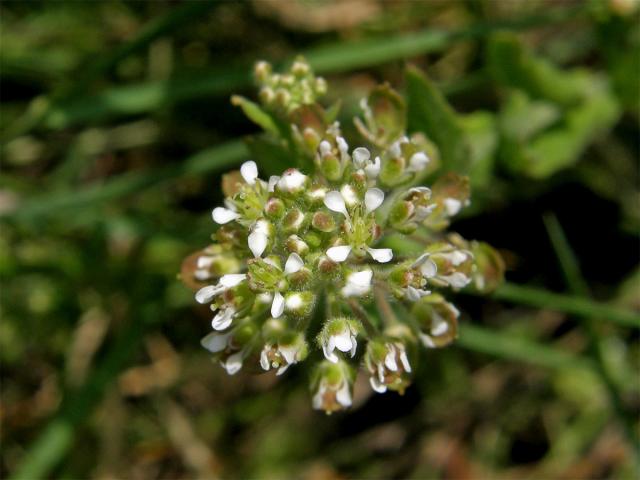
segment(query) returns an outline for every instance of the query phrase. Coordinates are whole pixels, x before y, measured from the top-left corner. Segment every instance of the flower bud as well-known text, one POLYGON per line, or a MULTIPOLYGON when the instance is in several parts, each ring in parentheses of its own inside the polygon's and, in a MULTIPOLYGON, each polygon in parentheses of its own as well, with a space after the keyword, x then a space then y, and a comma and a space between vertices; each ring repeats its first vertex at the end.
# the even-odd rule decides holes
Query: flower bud
POLYGON ((308 177, 295 168, 292 168, 285 171, 277 183, 277 187, 280 192, 294 196, 302 192, 306 189, 308 182, 308 177))
POLYGON ((289 210, 285 216, 282 223, 283 231, 286 233, 295 233, 299 231, 303 226, 306 222, 306 216, 300 209, 294 208, 289 210))
POLYGON ((333 216, 325 212, 317 212, 313 215, 311 225, 316 229, 322 232, 327 233, 334 231, 336 227, 336 224, 333 216))
POLYGON ((431 214, 423 222, 425 226, 435 230, 441 230, 447 227, 450 222, 450 218, 458 214, 461 209, 469 204, 470 189, 469 184, 469 179, 451 172, 442 177, 436 181, 432 188, 432 200, 436 206, 431 214))
POLYGON ((472 273, 472 281, 475 288, 482 293, 489 293, 495 290, 504 280, 505 264, 501 255, 492 247, 486 243, 474 241, 471 244, 471 249, 474 259, 474 267, 472 273))
POLYGON ((294 234, 289 236, 286 241, 285 244, 286 249, 291 253, 296 253, 301 256, 305 256, 309 251, 309 247, 306 242, 305 242, 298 236, 294 234))
POLYGON ((330 319, 326 321, 318 337, 318 342, 321 346, 326 359, 334 363, 338 362, 339 358, 335 351, 336 349, 342 352, 349 353, 350 357, 354 357, 357 347, 357 336, 361 328, 360 324, 354 319, 343 317, 330 319))
POLYGON ((284 214, 286 208, 283 201, 279 198, 271 197, 267 202, 264 209, 266 216, 271 219, 277 219, 281 218, 284 214))
POLYGON ((438 294, 432 294, 415 303, 411 311, 414 317, 420 326, 420 331, 419 335, 420 339, 425 346, 429 348, 443 347, 452 342, 457 337, 457 324, 459 312, 454 305, 444 300, 442 296, 438 294))
POLYGON ((295 317, 300 318, 307 317, 312 312, 315 302, 315 295, 309 291, 303 292, 291 292, 285 295, 285 311, 295 317))
POLYGON ((427 187, 415 187, 410 189, 394 203, 389 214, 389 223, 392 227, 405 234, 411 233, 415 231, 420 223, 426 219, 436 205, 430 202, 431 192, 427 187))
POLYGON ((327 414, 347 408, 352 405, 352 391, 355 372, 353 368, 345 362, 341 361, 336 364, 326 361, 319 364, 312 377, 311 386, 313 397, 313 408, 319 410, 324 410, 327 414))
POLYGON ((437 274, 430 280, 435 284, 441 286, 449 286, 456 289, 462 288, 470 283, 474 263, 473 254, 468 250, 461 249, 449 243, 432 244, 429 248, 429 258, 436 265, 437 274))
POLYGON ((400 95, 386 84, 378 87, 373 90, 367 99, 363 99, 360 104, 364 115, 364 122, 358 118, 355 119, 356 126, 362 135, 372 143, 381 147, 387 146, 403 134, 406 128, 406 107, 404 101, 400 95))

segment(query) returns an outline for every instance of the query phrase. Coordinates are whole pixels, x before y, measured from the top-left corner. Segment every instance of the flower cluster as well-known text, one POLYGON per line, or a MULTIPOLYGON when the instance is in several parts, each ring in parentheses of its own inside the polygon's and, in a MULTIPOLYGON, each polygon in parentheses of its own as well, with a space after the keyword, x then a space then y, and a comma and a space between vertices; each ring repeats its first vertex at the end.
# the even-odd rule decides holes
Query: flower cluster
POLYGON ((267 135, 278 136, 296 167, 261 180, 256 161, 243 162, 239 173, 224 177, 225 204, 212 209, 212 218, 219 227, 214 235, 215 243, 186 259, 181 276, 190 286, 197 286, 196 301, 211 308, 211 332, 201 341, 229 374, 236 374, 248 361, 281 376, 291 365, 301 362, 313 351, 318 359, 311 380, 314 408, 330 412, 350 406, 357 364, 362 363, 369 375, 371 388, 376 392, 403 391, 412 380, 419 345, 429 348, 445 346, 455 338, 459 311, 443 297, 442 290, 458 290, 470 285, 484 292, 497 286, 504 271, 501 258, 490 246, 443 232, 452 217, 469 203, 468 180, 454 174, 444 175, 429 188, 420 185, 438 155, 436 148, 423 137, 405 135, 403 99, 386 85, 378 88, 362 102, 363 119, 355 122, 369 145, 350 148, 332 109, 326 110, 316 101, 326 89, 325 81, 314 76, 307 62, 297 60, 286 75, 273 74, 270 65, 260 61, 255 71, 261 86, 261 105, 252 104, 252 114, 280 129, 267 135))

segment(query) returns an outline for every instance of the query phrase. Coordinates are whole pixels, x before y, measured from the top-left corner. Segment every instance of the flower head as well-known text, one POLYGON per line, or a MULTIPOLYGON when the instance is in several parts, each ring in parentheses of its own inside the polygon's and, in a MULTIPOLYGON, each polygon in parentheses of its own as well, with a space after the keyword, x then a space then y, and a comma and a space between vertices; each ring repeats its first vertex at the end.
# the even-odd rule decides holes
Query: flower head
POLYGON ((266 61, 256 64, 255 74, 260 86, 260 105, 234 95, 232 100, 266 131, 265 140, 282 158, 298 164, 263 181, 259 169, 267 164, 260 157, 244 162, 237 171, 223 176, 224 202, 211 211, 216 227, 213 244, 188 257, 182 265, 181 278, 194 289, 196 302, 209 307, 211 330, 201 343, 229 374, 235 374, 252 358, 266 371, 275 369, 278 376, 306 358, 311 347, 325 357, 316 364, 311 386, 314 408, 330 413, 351 406, 357 362, 362 362, 368 371, 370 385, 376 392, 405 391, 417 361, 416 346, 441 347, 456 339, 459 311, 442 294, 471 286, 486 292, 501 281, 505 265, 492 247, 443 232, 452 217, 469 203, 469 180, 449 173, 429 186, 420 185, 438 162, 438 149, 421 134, 406 135, 407 110, 402 97, 386 85, 375 89, 361 104, 364 117, 355 121, 368 146, 348 143, 336 119, 337 107, 327 108, 318 102, 326 90, 326 81, 316 76, 304 59, 297 59, 288 71, 276 74, 266 61), (304 339, 319 330, 315 346, 304 339))

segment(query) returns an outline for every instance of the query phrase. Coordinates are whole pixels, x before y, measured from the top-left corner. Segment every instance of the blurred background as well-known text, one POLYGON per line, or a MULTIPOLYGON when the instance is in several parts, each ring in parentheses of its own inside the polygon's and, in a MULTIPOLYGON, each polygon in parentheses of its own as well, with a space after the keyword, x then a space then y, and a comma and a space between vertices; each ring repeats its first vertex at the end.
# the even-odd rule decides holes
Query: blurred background
POLYGON ((640 390, 640 291, 639 256, 640 196, 638 191, 640 50, 639 3, 633 0, 535 1, 496 0, 434 1, 327 0, 34 2, 0 4, 0 50, 2 170, 0 176, 0 243, 1 477, 25 478, 168 479, 181 478, 449 478, 453 479, 550 478, 638 478, 640 390), (472 160, 472 205, 451 228, 468 238, 486 240, 501 251, 507 264, 507 284, 488 299, 459 294, 454 300, 463 312, 459 340, 450 348, 423 352, 414 383, 404 394, 372 395, 363 375, 356 385, 353 409, 330 416, 311 410, 306 365, 297 365, 282 378, 245 371, 229 378, 198 344, 209 329, 209 318, 177 278, 183 257, 207 244, 214 227, 209 210, 221 201, 220 176, 251 155, 242 139, 258 131, 228 99, 233 92, 256 98, 250 73, 253 62, 264 58, 283 66, 301 52, 330 84, 328 103, 343 99, 342 121, 354 144, 352 121, 358 100, 382 80, 405 92, 405 65, 412 64, 428 74, 432 88, 422 107, 441 116, 424 130, 440 146, 444 171, 462 146, 472 160))

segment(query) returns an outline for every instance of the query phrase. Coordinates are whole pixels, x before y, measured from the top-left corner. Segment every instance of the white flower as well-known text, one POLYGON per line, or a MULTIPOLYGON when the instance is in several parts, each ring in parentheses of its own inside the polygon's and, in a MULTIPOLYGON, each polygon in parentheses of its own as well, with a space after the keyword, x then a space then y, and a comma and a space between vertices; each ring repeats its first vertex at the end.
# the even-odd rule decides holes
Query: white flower
POLYGON ((322 343, 322 347, 325 358, 333 363, 337 363, 340 360, 334 351, 336 349, 343 352, 349 352, 352 359, 355 355, 357 347, 356 331, 346 322, 344 322, 344 328, 338 332, 327 336, 322 343))
POLYGON ((459 318, 460 313, 456 307, 452 304, 445 302, 441 311, 433 310, 430 331, 427 333, 420 332, 419 337, 425 347, 430 348, 434 348, 438 345, 434 340, 438 341, 439 337, 444 337, 450 334, 451 324, 455 325, 455 321, 459 318), (448 319, 443 316, 446 315, 448 319))
POLYGON ((246 279, 246 274, 228 274, 221 277, 218 284, 206 286, 200 289, 195 295, 196 301, 201 304, 209 303, 217 296, 230 288, 233 288, 246 279))
POLYGON ((240 170, 241 175, 247 184, 254 185, 258 176, 258 171, 256 163, 253 161, 247 161, 242 164, 240 170))
POLYGON ((291 168, 285 171, 282 176, 277 182, 278 189, 284 192, 289 193, 294 193, 300 190, 304 185, 307 179, 307 176, 301 173, 299 170, 291 168))
POLYGON ((380 157, 376 156, 375 160, 372 163, 370 151, 363 147, 359 147, 353 150, 352 156, 354 167, 358 170, 363 170, 369 179, 374 179, 380 174, 381 162, 380 157))
POLYGON ((337 385, 333 385, 323 378, 320 382, 314 395, 312 400, 313 408, 319 410, 325 410, 328 412, 338 409, 340 407, 345 408, 352 405, 352 399, 351 390, 348 382, 344 379, 337 385))
POLYGON ((358 147, 353 150, 352 157, 355 168, 360 169, 364 168, 368 162, 370 158, 371 154, 370 154, 369 150, 363 147, 358 147))
POLYGON ((373 274, 372 270, 365 270, 361 271, 348 273, 346 284, 342 289, 341 292, 344 297, 360 297, 365 295, 370 291, 373 274))
POLYGON ((288 369, 290 365, 297 363, 299 361, 301 352, 304 344, 296 345, 279 345, 265 344, 265 345, 260 354, 260 366, 266 371, 270 370, 270 368, 278 368, 276 375, 278 376, 283 374, 288 369))
MULTIPOLYGON (((285 263, 284 272, 287 275, 295 273, 301 270, 304 265, 302 258, 296 253, 291 253, 288 257, 285 263)), ((274 292, 271 307, 271 316, 274 318, 279 318, 284 313, 285 305, 285 297, 279 292, 274 292)), ((280 269, 277 264, 270 262, 268 258, 263 260, 280 269)))
POLYGON ((228 351, 233 351, 232 339, 233 337, 233 330, 230 332, 224 333, 213 332, 204 337, 201 341, 201 345, 206 349, 212 353, 222 353, 223 357, 220 360, 220 364, 226 371, 228 375, 233 375, 241 369, 244 359, 248 353, 248 346, 243 347, 242 349, 226 356, 223 352, 228 351))
MULTIPOLYGON (((334 262, 339 263, 345 261, 348 257, 353 247, 346 245, 348 246, 337 246, 329 248, 326 252, 327 256, 334 262)), ((365 247, 365 249, 371 256, 374 260, 380 263, 388 263, 393 257, 393 252, 390 248, 376 249, 365 247)))
POLYGON ((389 342, 385 344, 387 352, 383 360, 372 365, 368 365, 372 372, 370 379, 371 388, 378 393, 383 393, 387 391, 387 377, 390 376, 398 378, 403 373, 410 373, 412 371, 404 345, 400 343, 393 343, 389 342))

